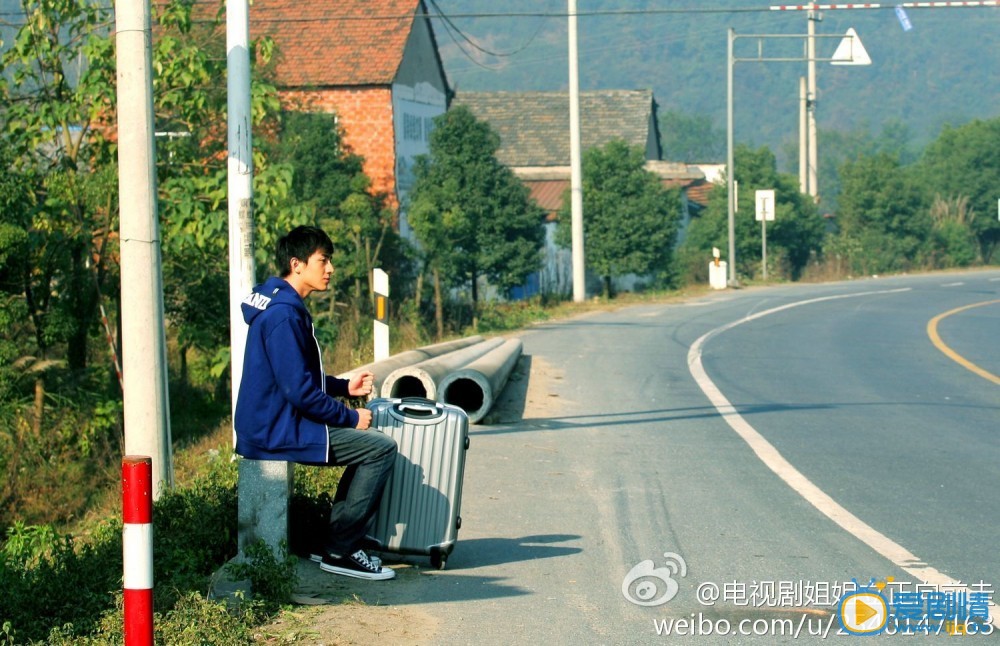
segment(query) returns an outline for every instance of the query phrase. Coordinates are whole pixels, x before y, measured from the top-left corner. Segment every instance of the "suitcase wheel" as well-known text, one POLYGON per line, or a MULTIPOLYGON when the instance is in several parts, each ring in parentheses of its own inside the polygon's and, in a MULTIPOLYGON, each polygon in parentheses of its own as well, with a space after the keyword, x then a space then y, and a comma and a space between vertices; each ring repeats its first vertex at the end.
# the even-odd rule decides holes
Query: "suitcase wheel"
POLYGON ((440 549, 434 548, 430 554, 430 562, 433 569, 442 570, 445 568, 447 557, 440 549))

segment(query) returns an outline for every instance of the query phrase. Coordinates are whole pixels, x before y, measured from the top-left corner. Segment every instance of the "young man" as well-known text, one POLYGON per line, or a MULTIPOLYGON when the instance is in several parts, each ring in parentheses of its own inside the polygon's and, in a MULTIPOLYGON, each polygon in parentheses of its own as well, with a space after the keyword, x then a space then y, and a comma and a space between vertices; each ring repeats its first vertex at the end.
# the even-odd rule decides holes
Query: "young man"
POLYGON ((275 260, 281 274, 256 287, 241 306, 249 327, 242 378, 234 417, 236 452, 246 458, 290 461, 308 464, 347 466, 337 490, 320 565, 324 571, 371 580, 392 579, 396 573, 368 555, 362 546, 373 520, 398 450, 394 440, 381 432, 366 432, 373 416, 368 408, 350 409, 334 396, 364 396, 371 393, 374 375, 365 371, 346 381, 324 374, 321 351, 304 300, 314 291, 327 291, 333 271, 330 259, 334 245, 324 231, 314 227, 297 227, 278 241, 275 260))

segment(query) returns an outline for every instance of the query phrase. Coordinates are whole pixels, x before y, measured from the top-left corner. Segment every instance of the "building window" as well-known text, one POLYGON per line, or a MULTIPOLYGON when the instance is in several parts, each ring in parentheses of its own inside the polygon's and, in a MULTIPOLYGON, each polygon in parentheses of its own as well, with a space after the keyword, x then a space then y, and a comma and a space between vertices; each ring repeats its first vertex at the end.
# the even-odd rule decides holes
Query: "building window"
POLYGON ((403 135, 405 140, 419 141, 423 139, 423 121, 420 117, 409 114, 403 114, 403 135))

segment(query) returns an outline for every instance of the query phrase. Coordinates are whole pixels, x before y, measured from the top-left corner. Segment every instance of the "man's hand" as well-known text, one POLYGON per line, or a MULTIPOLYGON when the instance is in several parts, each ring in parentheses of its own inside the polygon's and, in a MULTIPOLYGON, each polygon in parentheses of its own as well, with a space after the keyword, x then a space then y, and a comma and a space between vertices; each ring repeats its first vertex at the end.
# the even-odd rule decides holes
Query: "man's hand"
POLYGON ((348 393, 353 397, 359 397, 366 396, 371 393, 373 388, 374 374, 369 371, 364 371, 354 375, 349 379, 348 386, 348 393))
POLYGON ((366 408, 355 409, 359 417, 356 429, 361 430, 366 430, 370 428, 372 417, 372 411, 366 408))

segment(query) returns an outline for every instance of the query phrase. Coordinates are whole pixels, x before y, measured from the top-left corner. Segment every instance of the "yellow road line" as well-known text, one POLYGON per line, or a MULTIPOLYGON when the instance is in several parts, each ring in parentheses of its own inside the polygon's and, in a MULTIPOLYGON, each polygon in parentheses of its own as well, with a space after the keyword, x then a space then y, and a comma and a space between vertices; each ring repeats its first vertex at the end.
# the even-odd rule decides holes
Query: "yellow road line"
POLYGON ((938 323, 945 318, 954 314, 977 307, 999 303, 1000 300, 992 300, 964 306, 942 313, 930 320, 927 326, 927 333, 932 343, 943 353, 957 363, 978 375, 1000 386, 1000 376, 995 375, 962 357, 942 341, 937 331, 938 323))

